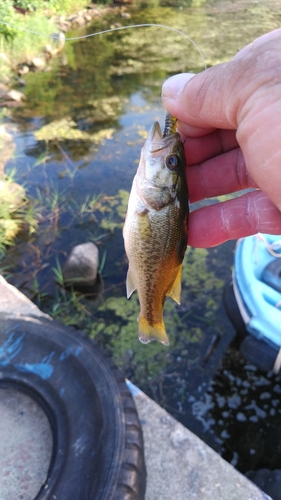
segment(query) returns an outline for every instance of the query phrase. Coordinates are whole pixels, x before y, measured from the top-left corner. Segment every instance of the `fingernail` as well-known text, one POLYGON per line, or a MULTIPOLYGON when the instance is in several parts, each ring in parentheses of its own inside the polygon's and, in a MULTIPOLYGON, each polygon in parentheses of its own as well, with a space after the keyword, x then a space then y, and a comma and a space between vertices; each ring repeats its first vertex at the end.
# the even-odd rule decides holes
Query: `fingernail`
POLYGON ((162 96, 163 98, 174 99, 177 97, 186 84, 194 75, 193 73, 181 73, 183 74, 178 74, 171 77, 167 80, 164 83, 162 89, 162 96))

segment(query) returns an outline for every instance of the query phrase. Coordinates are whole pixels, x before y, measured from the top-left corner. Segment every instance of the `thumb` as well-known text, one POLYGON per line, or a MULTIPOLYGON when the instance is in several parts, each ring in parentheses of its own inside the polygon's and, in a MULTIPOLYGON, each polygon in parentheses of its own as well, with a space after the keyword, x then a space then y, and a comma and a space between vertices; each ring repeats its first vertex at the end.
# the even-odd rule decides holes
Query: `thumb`
POLYGON ((219 64, 196 75, 187 73, 173 76, 164 83, 162 92, 163 104, 169 113, 176 117, 182 122, 192 127, 203 128, 237 129, 239 125, 249 110, 249 104, 252 106, 267 93, 269 101, 272 94, 273 83, 280 84, 280 69, 281 57, 280 52, 281 28, 261 37, 240 51, 230 62, 219 64))
POLYGON ((164 107, 171 115, 176 117, 182 122, 196 128, 205 128, 236 129, 237 127, 236 120, 230 110, 229 98, 233 101, 233 93, 234 79, 237 80, 234 75, 234 68, 231 68, 231 63, 224 63, 208 69, 196 75, 188 73, 184 73, 173 76, 166 81, 163 85, 162 92, 162 99, 164 107))

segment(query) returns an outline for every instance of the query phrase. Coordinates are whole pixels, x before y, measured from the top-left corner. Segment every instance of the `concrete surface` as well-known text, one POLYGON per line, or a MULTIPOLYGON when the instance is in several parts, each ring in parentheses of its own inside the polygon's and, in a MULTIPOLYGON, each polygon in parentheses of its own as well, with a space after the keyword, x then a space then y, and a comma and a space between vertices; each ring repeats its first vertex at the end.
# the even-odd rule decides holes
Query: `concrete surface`
POLYGON ((49 466, 51 460, 53 439, 50 425, 47 417, 45 413, 35 402, 32 398, 11 388, 0 388, 0 463, 0 500, 33 500, 46 480, 49 466))
POLYGON ((127 382, 135 401, 144 434, 146 464, 148 475, 146 500, 189 500, 193 499, 200 500, 263 500, 270 498, 260 490, 244 476, 190 431, 178 422, 164 410, 131 383, 127 382))
MULTIPOLYGON (((236 470, 189 430, 180 424, 163 409, 132 384, 128 382, 129 387, 134 398, 143 430, 145 447, 145 453, 147 472, 147 485, 146 500, 188 500, 192 499, 201 500, 270 500, 270 498, 236 470)), ((21 314, 39 316, 46 316, 22 294, 9 284, 0 275, 0 313, 15 315, 21 314)), ((0 500, 18 500, 31 500, 21 487, 21 496, 16 497, 12 494, 5 497, 0 495, 0 500)), ((0 485, 3 472, 8 465, 1 445, 0 450, 0 485)), ((20 440, 14 438, 19 436, 17 428, 11 437, 10 446, 11 450, 17 445, 20 451, 20 440)), ((40 480, 37 472, 32 475, 36 489, 39 483, 44 481, 44 466, 42 467, 40 480)), ((36 426, 43 426, 40 432, 43 439, 48 440, 45 424, 38 419, 36 426)), ((0 431, 0 444, 5 433, 5 426, 1 426, 0 431)), ((44 459, 45 468, 49 461, 47 455, 44 459)), ((31 467, 33 458, 28 457, 25 462, 29 461, 31 467)), ((0 405, 1 422, 3 417, 2 408, 0 405)), ((14 481, 10 480, 10 487, 13 488, 14 481)), ((34 409, 30 412, 33 416, 34 409)))

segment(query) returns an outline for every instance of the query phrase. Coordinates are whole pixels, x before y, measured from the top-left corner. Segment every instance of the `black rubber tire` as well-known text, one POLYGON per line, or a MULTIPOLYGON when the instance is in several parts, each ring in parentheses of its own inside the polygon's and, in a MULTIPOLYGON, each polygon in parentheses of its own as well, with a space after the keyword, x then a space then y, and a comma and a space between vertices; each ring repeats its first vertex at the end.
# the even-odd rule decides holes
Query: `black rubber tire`
POLYGON ((144 500, 146 478, 142 432, 133 400, 124 380, 107 354, 81 332, 59 324, 54 321, 25 317, 14 318, 0 315, 0 388, 11 387, 24 392, 33 398, 44 410, 49 420, 53 434, 53 453, 47 479, 35 500, 144 500))
POLYGON ((236 331, 237 337, 237 347, 244 358, 247 361, 253 364, 263 371, 268 371, 272 370, 278 353, 278 348, 254 337, 247 332, 244 322, 237 304, 233 289, 233 285, 229 284, 224 290, 223 297, 223 302, 228 316, 236 331))
POLYGON ((240 345, 240 351, 243 357, 249 362, 253 364, 263 371, 268 371, 272 370, 277 356, 279 351, 277 346, 275 347, 261 340, 257 339, 251 335, 247 335, 242 341, 240 345))
POLYGON ((225 287, 223 293, 223 303, 227 314, 230 320, 233 325, 240 340, 246 336, 247 332, 244 321, 242 317, 235 297, 232 283, 231 283, 225 287))

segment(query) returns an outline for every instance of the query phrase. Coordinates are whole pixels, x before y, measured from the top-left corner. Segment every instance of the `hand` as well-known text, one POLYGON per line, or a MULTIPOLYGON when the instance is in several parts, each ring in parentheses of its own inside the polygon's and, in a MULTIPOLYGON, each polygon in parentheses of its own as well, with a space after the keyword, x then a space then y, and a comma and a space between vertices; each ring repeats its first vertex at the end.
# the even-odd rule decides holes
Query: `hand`
POLYGON ((189 232, 189 244, 196 247, 207 247, 214 246, 229 239, 235 239, 259 232, 281 234, 281 28, 259 38, 241 50, 230 62, 221 64, 208 69, 197 75, 183 74, 173 76, 164 83, 162 97, 164 106, 171 115, 178 118, 178 129, 185 141, 184 143, 187 165, 186 171, 191 203, 203 199, 234 192, 247 188, 258 188, 240 197, 193 211, 190 215, 189 232))

